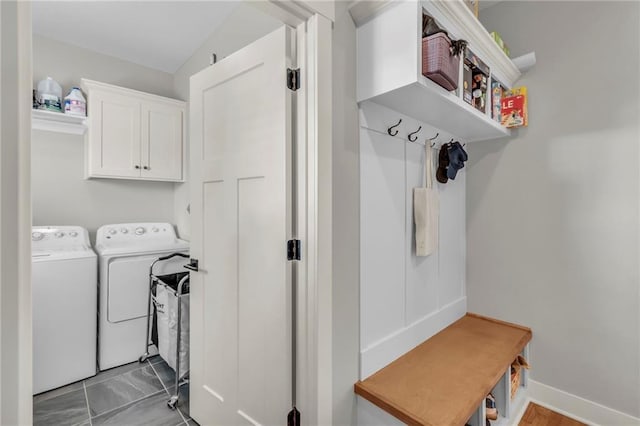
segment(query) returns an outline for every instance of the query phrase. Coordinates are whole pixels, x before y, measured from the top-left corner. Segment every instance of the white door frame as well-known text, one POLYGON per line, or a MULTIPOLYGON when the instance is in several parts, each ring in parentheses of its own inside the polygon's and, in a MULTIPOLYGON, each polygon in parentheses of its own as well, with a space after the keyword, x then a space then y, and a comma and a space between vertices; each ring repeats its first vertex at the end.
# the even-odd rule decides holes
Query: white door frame
MULTIPOLYGON (((298 194, 298 237, 302 242, 302 260, 298 269, 300 275, 298 344, 299 370, 306 373, 298 375, 298 405, 304 425, 332 425, 332 390, 331 249, 332 245, 331 168, 331 84, 332 66, 331 26, 334 18, 334 1, 295 0, 291 1, 267 0, 251 3, 298 30, 298 61, 301 71, 301 87, 297 95, 298 194)), ((29 2, 3 0, 0 4, 0 64, 0 190, 0 378, 0 424, 32 425, 31 263, 31 157, 31 105, 29 93, 32 89, 32 51, 31 6, 29 2)))
POLYGON ((316 14, 297 27, 298 41, 298 63, 301 73, 301 87, 297 96, 297 159, 298 238, 302 241, 302 259, 297 270, 300 289, 298 295, 298 368, 306 374, 298 374, 299 403, 302 423, 312 425, 331 425, 333 405, 332 396, 332 191, 332 109, 332 70, 331 21, 322 15, 316 14))
POLYGON ((28 425, 32 423, 32 356, 31 333, 31 191, 30 187, 31 171, 30 145, 31 133, 31 93, 32 83, 31 52, 31 6, 29 2, 13 1, 1 1, 0 6, 0 212, 0 332, 0 425, 28 425))
POLYGON ((296 97, 297 121, 296 138, 297 154, 296 187, 298 239, 302 241, 302 257, 297 269, 299 289, 298 296, 298 371, 305 373, 297 376, 298 398, 297 405, 301 413, 301 422, 306 425, 331 425, 333 408, 332 381, 332 141, 332 24, 335 19, 335 1, 314 1, 298 0, 290 1, 269 0, 250 3, 287 24, 297 29, 297 65, 300 69, 301 85, 296 97))

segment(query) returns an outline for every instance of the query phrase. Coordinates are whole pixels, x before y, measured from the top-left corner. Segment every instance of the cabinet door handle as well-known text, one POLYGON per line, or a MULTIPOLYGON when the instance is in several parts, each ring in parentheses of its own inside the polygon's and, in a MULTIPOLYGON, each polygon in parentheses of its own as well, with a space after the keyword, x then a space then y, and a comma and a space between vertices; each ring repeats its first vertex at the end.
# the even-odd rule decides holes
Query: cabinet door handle
POLYGON ((146 170, 150 170, 150 167, 146 166, 143 166, 143 169, 146 170))
POLYGON ((139 165, 135 165, 135 169, 140 169, 140 166, 139 165))

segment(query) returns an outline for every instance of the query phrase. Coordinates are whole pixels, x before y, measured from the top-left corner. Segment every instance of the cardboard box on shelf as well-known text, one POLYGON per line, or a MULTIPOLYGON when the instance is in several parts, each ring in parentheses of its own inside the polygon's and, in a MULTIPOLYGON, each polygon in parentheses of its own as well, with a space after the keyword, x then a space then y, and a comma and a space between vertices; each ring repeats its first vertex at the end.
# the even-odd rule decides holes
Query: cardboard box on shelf
POLYGON ((502 96, 504 91, 503 87, 499 82, 492 78, 491 94, 492 110, 492 118, 496 121, 500 123, 501 119, 502 96))
POLYGON ((514 88, 506 92, 503 97, 501 105, 502 110, 501 113, 501 124, 508 128, 519 127, 528 125, 528 113, 527 88, 523 85, 522 87, 514 88))
POLYGON ((470 66, 465 62, 463 68, 463 98, 466 103, 472 104, 472 86, 473 82, 472 79, 472 75, 470 66))
MULTIPOLYGON (((465 82, 469 82, 471 93, 471 101, 466 100, 477 109, 485 114, 486 110, 486 105, 488 86, 489 82, 490 68, 470 50, 468 48, 465 53, 465 77, 465 82), (468 79, 470 74, 471 74, 470 83, 468 79), (466 70, 469 69, 469 74, 466 70)), ((463 91, 463 98, 465 98, 465 94, 463 91)))

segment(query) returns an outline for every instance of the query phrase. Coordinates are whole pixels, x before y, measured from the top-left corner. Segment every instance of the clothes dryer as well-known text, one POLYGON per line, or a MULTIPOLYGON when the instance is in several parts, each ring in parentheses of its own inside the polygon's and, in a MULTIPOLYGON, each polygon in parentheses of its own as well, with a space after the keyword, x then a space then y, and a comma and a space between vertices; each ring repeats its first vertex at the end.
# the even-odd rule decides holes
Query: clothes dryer
MULTIPOLYGON (((105 225, 98 229, 95 249, 98 254, 99 268, 99 315, 98 362, 100 371, 135 361, 145 351, 147 304, 148 298, 150 265, 159 257, 175 252, 188 253, 189 246, 187 242, 178 238, 172 225, 167 223, 128 223, 122 224, 105 225)), ((186 258, 176 257, 170 261, 162 263, 161 269, 154 272, 158 274, 167 274, 185 271, 183 266, 189 262, 186 258)))

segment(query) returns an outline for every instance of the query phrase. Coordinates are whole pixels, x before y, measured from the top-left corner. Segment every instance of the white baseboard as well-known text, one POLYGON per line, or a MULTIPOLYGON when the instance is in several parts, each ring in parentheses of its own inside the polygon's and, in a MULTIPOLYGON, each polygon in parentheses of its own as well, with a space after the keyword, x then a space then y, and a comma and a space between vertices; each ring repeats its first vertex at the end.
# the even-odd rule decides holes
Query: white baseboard
POLYGON ((566 416, 590 425, 609 426, 640 426, 640 419, 583 398, 533 380, 529 380, 527 389, 528 399, 520 413, 515 418, 518 423, 530 401, 566 416))
POLYGON ((465 296, 439 310, 390 335, 361 351, 360 358, 360 379, 366 378, 431 337, 466 314, 467 305, 465 296))

